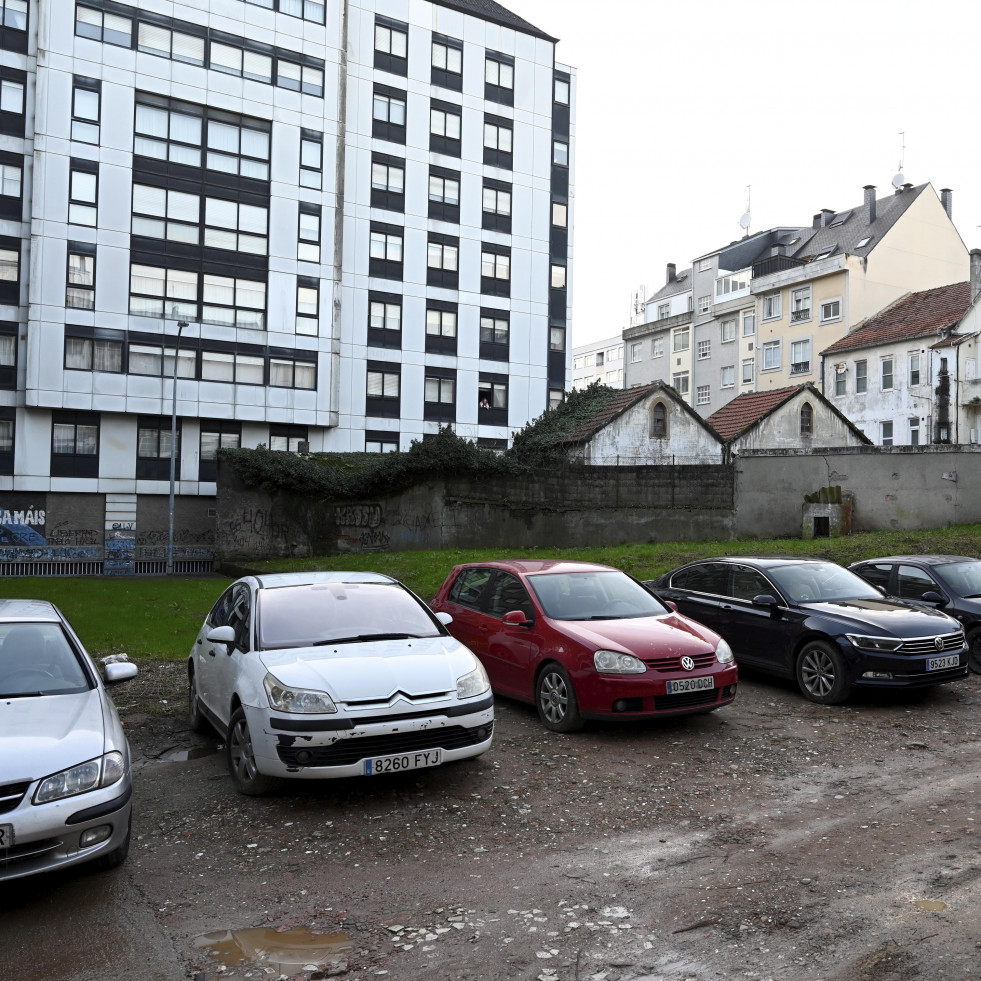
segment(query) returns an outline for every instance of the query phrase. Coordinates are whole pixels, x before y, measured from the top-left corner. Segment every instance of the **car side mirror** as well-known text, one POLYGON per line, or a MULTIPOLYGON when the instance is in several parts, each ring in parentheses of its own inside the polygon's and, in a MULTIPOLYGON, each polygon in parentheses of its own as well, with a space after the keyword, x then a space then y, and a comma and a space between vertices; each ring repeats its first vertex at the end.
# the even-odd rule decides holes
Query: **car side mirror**
POLYGON ((665 600, 667 601, 662 601, 666 607, 676 613, 680 612, 678 606, 676 602, 671 600, 665 600))
POLYGON ((234 627, 228 625, 224 625, 210 629, 206 636, 209 642, 223 644, 227 646, 234 645, 236 641, 236 633, 234 627))
POLYGON ((938 606, 945 606, 947 602, 946 598, 936 591, 930 590, 922 594, 921 599, 926 602, 935 604, 938 606))
POLYGON ((772 617, 779 617, 779 604, 777 598, 770 594, 758 594, 752 598, 752 605, 759 607, 768 607, 772 617))
POLYGON ((435 615, 438 621, 445 626, 449 626, 453 622, 453 618, 450 614, 443 611, 438 611, 435 615))
POLYGON ((530 628, 534 624, 526 616, 524 612, 520 610, 512 610, 503 615, 503 623, 508 626, 518 626, 530 628))
POLYGON ((134 678, 138 673, 138 669, 137 665, 131 662, 113 662, 104 665, 103 677, 105 685, 114 685, 134 678))

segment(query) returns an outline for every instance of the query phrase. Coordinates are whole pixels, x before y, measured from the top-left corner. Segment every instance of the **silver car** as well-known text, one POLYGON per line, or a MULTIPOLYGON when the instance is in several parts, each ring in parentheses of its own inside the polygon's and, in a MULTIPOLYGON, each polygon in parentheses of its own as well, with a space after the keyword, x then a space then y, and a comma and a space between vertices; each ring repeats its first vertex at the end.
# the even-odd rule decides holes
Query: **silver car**
POLYGON ((104 686, 131 678, 138 672, 135 664, 123 662, 105 664, 104 680, 73 630, 59 610, 48 601, 5 599, 0 600, 0 882, 91 861, 106 869, 122 863, 129 850, 132 787, 129 748, 116 710, 104 686))

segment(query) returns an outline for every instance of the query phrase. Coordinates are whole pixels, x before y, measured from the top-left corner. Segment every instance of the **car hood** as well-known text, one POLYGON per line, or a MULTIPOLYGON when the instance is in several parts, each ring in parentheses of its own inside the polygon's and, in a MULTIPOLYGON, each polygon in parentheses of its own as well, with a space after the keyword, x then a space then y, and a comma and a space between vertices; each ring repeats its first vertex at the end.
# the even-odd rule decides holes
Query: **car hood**
POLYGON ((15 782, 43 777, 102 755, 106 747, 105 714, 100 689, 93 689, 83 693, 32 697, 7 698, 0 700, 0 711, 3 715, 3 726, 0 735, 0 782, 15 782))
POLYGON ((470 651, 451 636, 397 641, 384 641, 261 652, 261 659, 266 669, 284 684, 295 687, 326 691, 336 700, 344 702, 385 700, 400 692, 411 697, 451 693, 455 696, 457 679, 475 668, 477 663, 470 651))
POLYGON ((899 637, 931 636, 935 634, 953 632, 961 625, 942 612, 926 607, 916 607, 902 603, 871 599, 873 600, 847 600, 832 602, 798 604, 800 610, 832 616, 839 620, 848 620, 849 624, 842 624, 842 630, 858 628, 899 637))
POLYGON ((692 655, 716 650, 719 638, 713 631, 679 614, 670 614, 665 616, 583 621, 551 621, 558 631, 581 643, 594 649, 610 649, 628 652, 642 659, 661 657, 692 655))

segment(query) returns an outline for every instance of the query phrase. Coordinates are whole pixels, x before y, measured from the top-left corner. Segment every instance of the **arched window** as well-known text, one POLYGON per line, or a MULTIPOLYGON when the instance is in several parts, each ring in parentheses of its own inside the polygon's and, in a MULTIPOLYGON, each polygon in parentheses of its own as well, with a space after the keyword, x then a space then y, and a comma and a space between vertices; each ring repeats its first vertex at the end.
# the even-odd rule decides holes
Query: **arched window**
POLYGON ((666 439, 668 435, 667 430, 667 408, 665 404, 659 401, 652 406, 650 416, 650 438, 666 439))
POLYGON ((800 436, 813 436, 813 410, 811 404, 806 402, 802 406, 800 412, 800 436))

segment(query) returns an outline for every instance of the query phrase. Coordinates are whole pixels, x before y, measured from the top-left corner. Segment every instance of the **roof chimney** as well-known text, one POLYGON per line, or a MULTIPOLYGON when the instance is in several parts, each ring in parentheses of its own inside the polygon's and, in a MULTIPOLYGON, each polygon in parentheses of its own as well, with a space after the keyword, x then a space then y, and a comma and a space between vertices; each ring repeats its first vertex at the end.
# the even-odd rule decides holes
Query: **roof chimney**
POLYGON ((972 303, 976 300, 981 292, 981 250, 975 249, 970 251, 970 298, 972 303))
POLYGON ((676 263, 667 263, 667 284, 675 283, 676 277, 676 263))
POLYGON ((874 185, 866 185, 864 188, 864 202, 866 213, 867 222, 870 226, 876 221, 876 196, 875 191, 876 189, 874 185))
POLYGON ((952 190, 948 188, 943 188, 941 191, 941 202, 947 214, 948 218, 952 219, 952 190))
POLYGON ((827 226, 831 219, 835 215, 835 211, 828 209, 822 209, 819 213, 814 216, 813 223, 813 229, 819 229, 827 226))

